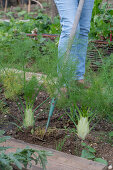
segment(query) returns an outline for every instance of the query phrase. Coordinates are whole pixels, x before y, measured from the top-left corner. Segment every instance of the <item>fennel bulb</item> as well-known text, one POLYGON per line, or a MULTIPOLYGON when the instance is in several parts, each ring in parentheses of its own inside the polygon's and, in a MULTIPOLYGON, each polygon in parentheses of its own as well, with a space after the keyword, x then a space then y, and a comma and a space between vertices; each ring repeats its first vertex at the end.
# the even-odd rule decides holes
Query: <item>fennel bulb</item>
POLYGON ((35 120, 34 119, 34 114, 32 108, 29 108, 29 107, 25 109, 24 116, 24 127, 26 127, 26 128, 34 125, 35 120))
POLYGON ((89 133, 89 126, 88 117, 86 117, 80 116, 80 120, 79 118, 77 128, 77 133, 78 137, 82 139, 83 141, 89 133))

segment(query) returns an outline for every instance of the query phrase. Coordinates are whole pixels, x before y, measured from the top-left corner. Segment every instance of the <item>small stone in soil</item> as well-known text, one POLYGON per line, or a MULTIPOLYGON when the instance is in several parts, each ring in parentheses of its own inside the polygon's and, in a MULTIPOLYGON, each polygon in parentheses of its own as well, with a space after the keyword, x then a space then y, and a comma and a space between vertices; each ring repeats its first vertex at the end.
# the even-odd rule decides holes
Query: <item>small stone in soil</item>
POLYGON ((10 130, 9 135, 12 135, 12 130, 10 130))
POLYGON ((112 165, 109 165, 108 168, 109 170, 112 169, 112 165))

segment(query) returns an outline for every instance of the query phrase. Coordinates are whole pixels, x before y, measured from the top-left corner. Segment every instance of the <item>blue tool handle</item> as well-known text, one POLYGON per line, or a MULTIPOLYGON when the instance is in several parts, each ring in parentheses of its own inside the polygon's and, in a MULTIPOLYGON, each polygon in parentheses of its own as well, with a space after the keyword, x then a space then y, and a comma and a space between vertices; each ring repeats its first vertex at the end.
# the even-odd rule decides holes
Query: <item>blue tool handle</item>
POLYGON ((48 119, 46 126, 46 131, 47 131, 50 121, 50 119, 53 113, 56 103, 57 100, 54 98, 52 98, 51 103, 49 114, 48 119))

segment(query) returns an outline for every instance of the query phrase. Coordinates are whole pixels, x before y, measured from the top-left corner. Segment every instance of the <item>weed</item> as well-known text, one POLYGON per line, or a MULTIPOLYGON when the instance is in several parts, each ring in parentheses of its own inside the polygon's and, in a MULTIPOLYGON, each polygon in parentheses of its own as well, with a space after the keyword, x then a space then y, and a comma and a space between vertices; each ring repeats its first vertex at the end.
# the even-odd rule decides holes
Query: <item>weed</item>
POLYGON ((103 164, 107 165, 108 164, 107 161, 101 158, 96 158, 95 154, 96 152, 96 150, 90 146, 85 143, 81 143, 81 144, 84 148, 82 151, 81 157, 84 158, 96 161, 97 162, 103 163, 103 164))
POLYGON ((100 141, 105 141, 107 143, 112 144, 113 142, 113 131, 109 131, 111 132, 103 132, 99 133, 99 137, 100 141))
POLYGON ((6 105, 6 101, 5 103, 4 100, 0 100, 0 113, 4 114, 4 115, 9 113, 9 109, 6 105))
POLYGON ((22 93, 23 86, 22 82, 22 78, 21 75, 18 74, 13 71, 5 70, 5 71, 4 73, 2 69, 1 79, 3 86, 5 90, 5 91, 4 93, 6 98, 14 99, 19 95, 22 93))
POLYGON ((66 141, 69 136, 65 136, 63 140, 62 138, 57 144, 56 142, 56 150, 61 151, 62 151, 62 149, 66 141))

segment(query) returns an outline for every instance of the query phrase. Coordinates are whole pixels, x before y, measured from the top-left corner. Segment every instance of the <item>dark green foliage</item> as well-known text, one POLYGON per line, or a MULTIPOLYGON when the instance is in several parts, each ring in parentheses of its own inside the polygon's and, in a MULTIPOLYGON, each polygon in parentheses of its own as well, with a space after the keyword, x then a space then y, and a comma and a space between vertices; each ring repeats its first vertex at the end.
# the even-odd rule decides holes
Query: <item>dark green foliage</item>
POLYGON ((113 24, 113 9, 106 3, 99 5, 100 3, 98 2, 97 4, 98 8, 97 8, 94 5, 94 10, 95 8, 98 10, 96 11, 95 9, 93 12, 93 15, 91 24, 91 28, 90 37, 96 38, 99 39, 108 39, 106 38, 110 37, 110 31, 112 31, 113 29, 112 30, 113 24), (95 11, 97 12, 95 14, 95 11))
MULTIPOLYGON (((13 165, 14 165, 20 169, 21 170, 22 170, 22 167, 27 168, 28 166, 31 167, 32 165, 31 161, 34 161, 36 165, 39 163, 40 163, 41 167, 45 170, 46 168, 47 160, 47 156, 53 155, 51 154, 53 153, 46 151, 37 150, 27 147, 24 149, 17 149, 15 153, 11 153, 5 154, 4 151, 5 150, 11 147, 0 147, 0 170, 13 170, 13 165)), ((8 139, 10 139, 10 137, 6 136, 2 137, 1 134, 2 136, 5 132, 4 131, 0 131, 0 143, 4 142, 8 139)))
POLYGON ((6 154, 2 152, 0 155, 0 169, 3 170, 4 170, 5 167, 8 170, 8 168, 12 170, 13 168, 12 169, 12 164, 16 165, 16 167, 17 167, 21 170, 22 170, 22 164, 26 169, 29 165, 30 168, 32 166, 31 161, 34 161, 36 165, 37 164, 40 163, 40 164, 44 170, 46 169, 47 159, 46 155, 47 156, 50 156, 51 154, 51 152, 44 151, 40 151, 33 149, 26 147, 28 148, 22 149, 17 149, 16 153, 12 153, 6 154), (38 157, 37 155, 38 153, 38 157))
POLYGON ((35 17, 36 25, 36 26, 38 29, 39 34, 40 32, 43 33, 47 33, 50 29, 51 21, 49 17, 48 16, 41 13, 40 12, 36 18, 35 17))
POLYGON ((52 34, 60 34, 61 30, 60 24, 60 20, 58 16, 54 18, 53 22, 50 26, 50 30, 49 33, 52 34))
MULTIPOLYGON (((4 130, 0 130, 0 143, 4 142, 9 139, 11 138, 8 136, 3 136, 5 132, 4 130)), ((6 147, 2 146, 1 148, 0 146, 0 152, 9 148, 11 147, 6 147)))
MULTIPOLYGON (((41 12, 38 13, 38 16, 34 17, 29 17, 31 16, 27 17, 27 14, 28 15, 26 11, 22 11, 18 13, 19 17, 23 16, 21 15, 26 15, 26 17, 24 17, 25 21, 27 18, 27 22, 19 21, 19 19, 15 19, 12 17, 11 16, 10 22, 3 21, 5 22, 0 21, 0 32, 4 33, 6 32, 11 35, 13 35, 23 33, 31 33, 33 29, 37 28, 38 32, 38 34, 42 33, 59 34, 60 32, 60 21, 59 17, 55 17, 55 18, 52 22, 50 17, 45 14, 44 14, 41 12)), ((12 15, 11 13, 7 13, 8 17, 11 14, 12 15)))
POLYGON ((94 3, 93 11, 92 16, 92 20, 94 16, 100 13, 100 8, 99 10, 100 5, 102 2, 102 0, 95 0, 94 3))

